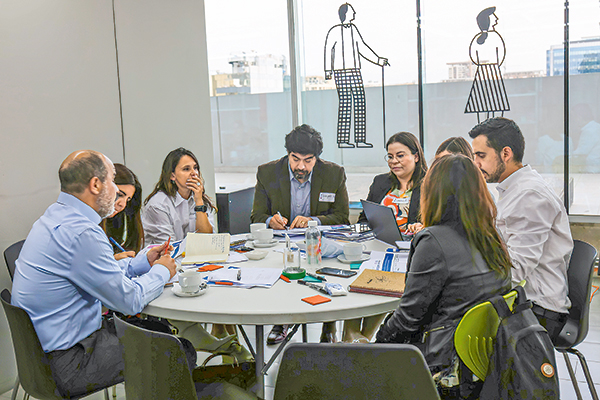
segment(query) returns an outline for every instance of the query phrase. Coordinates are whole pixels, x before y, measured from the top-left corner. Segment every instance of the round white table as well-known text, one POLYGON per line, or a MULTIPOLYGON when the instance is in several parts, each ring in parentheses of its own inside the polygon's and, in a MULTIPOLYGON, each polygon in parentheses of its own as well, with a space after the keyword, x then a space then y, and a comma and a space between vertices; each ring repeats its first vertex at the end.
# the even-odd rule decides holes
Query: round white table
MULTIPOLYGON (((256 372, 259 387, 257 393, 259 398, 264 398, 264 377, 261 371, 264 364, 264 325, 303 324, 344 320, 381 314, 395 310, 399 302, 399 298, 356 293, 349 293, 345 296, 330 297, 309 287, 298 284, 295 280, 288 283, 280 279, 270 288, 256 288, 246 289, 216 285, 209 288, 203 296, 184 298, 176 296, 168 286, 158 298, 147 305, 143 312, 149 315, 180 320, 217 324, 252 325, 256 326, 256 372), (318 294, 329 297, 332 301, 314 306, 300 300, 318 294)), ((274 250, 283 248, 284 244, 280 243, 270 249, 268 256, 261 260, 230 264, 242 267, 283 268, 283 254, 274 250)), ((367 250, 383 251, 391 246, 377 240, 365 242, 367 250)), ((362 266, 357 275, 349 278, 326 276, 327 282, 337 282, 347 287, 360 273, 362 266)), ((349 265, 333 259, 323 259, 323 265, 345 269, 350 269, 349 265)), ((304 258, 302 266, 306 267, 304 258)))

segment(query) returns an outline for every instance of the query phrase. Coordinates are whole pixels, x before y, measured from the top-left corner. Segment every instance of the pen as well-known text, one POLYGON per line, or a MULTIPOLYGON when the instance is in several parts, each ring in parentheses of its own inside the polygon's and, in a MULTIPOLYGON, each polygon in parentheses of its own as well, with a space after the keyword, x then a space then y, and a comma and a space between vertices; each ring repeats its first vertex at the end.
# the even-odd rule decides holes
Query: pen
POLYGON ((118 244, 114 238, 110 237, 109 238, 110 242, 121 252, 125 252, 126 251, 122 246, 118 244))
POLYGON ((241 279, 241 269, 239 269, 237 273, 237 280, 240 281, 241 279))
POLYGON ((308 272, 304 273, 308 276, 319 280, 325 282, 327 281, 325 277, 315 274, 308 272))
POLYGON ((171 239, 170 236, 169 236, 165 250, 164 256, 165 254, 166 256, 169 252, 169 248, 170 242, 171 239))
MULTIPOLYGON (((282 224, 283 224, 283 218, 279 211, 277 211, 277 215, 278 215, 282 224)), ((284 225, 284 228, 287 230, 288 229, 287 226, 284 225)))
POLYGON ((313 289, 317 290, 321 292, 329 295, 328 291, 323 287, 316 284, 311 283, 301 280, 296 281, 300 284, 307 286, 313 289))

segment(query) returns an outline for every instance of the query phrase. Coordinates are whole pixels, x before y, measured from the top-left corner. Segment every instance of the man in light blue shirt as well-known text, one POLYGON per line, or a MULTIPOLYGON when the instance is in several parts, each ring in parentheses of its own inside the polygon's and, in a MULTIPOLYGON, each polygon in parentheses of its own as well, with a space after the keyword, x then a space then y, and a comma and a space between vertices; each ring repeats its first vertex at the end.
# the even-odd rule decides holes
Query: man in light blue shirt
POLYGON ((97 152, 86 150, 72 153, 63 162, 59 170, 61 192, 58 198, 33 225, 17 261, 13 286, 12 304, 24 309, 30 316, 43 348, 49 354, 50 364, 61 395, 75 396, 122 381, 123 359, 114 328, 103 323, 101 315, 102 305, 125 314, 134 315, 142 311, 146 304, 161 294, 164 286, 175 274, 175 264, 169 255, 163 255, 166 243, 136 257, 116 261, 108 238, 99 225, 102 219, 113 213, 117 190, 114 180, 115 170, 109 159, 97 152))

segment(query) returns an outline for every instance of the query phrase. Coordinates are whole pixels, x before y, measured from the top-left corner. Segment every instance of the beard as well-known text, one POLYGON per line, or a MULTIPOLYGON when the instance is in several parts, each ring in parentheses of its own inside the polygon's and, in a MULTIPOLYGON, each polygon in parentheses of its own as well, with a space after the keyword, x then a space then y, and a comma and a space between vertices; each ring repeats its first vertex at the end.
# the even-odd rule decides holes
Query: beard
POLYGON ((101 217, 103 219, 114 214, 115 210, 115 199, 111 198, 107 185, 104 185, 102 190, 97 199, 98 213, 101 217))
POLYGON ((497 165, 495 170, 490 174, 488 174, 488 179, 487 177, 486 182, 491 183, 495 183, 499 182, 500 176, 505 172, 506 168, 506 164, 501 160, 500 160, 497 165))
POLYGON ((294 178, 298 180, 298 181, 302 181, 306 179, 307 178, 309 174, 307 170, 297 169, 296 169, 292 171, 294 178))

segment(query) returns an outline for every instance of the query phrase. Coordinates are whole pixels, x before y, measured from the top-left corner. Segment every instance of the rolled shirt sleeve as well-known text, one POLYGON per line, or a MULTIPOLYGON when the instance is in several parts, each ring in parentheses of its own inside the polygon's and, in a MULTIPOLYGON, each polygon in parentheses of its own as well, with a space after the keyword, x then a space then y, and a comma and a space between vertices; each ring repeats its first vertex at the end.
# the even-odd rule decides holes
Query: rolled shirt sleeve
POLYGON ((108 240, 99 240, 98 233, 87 229, 80 236, 73 253, 73 268, 69 278, 84 292, 88 295, 98 299, 108 308, 130 315, 134 315, 142 311, 147 304, 161 294, 165 284, 170 278, 169 270, 163 266, 150 267, 144 254, 131 260, 125 272, 114 258, 108 240), (144 274, 132 280, 129 276, 138 276, 140 273, 144 274))

